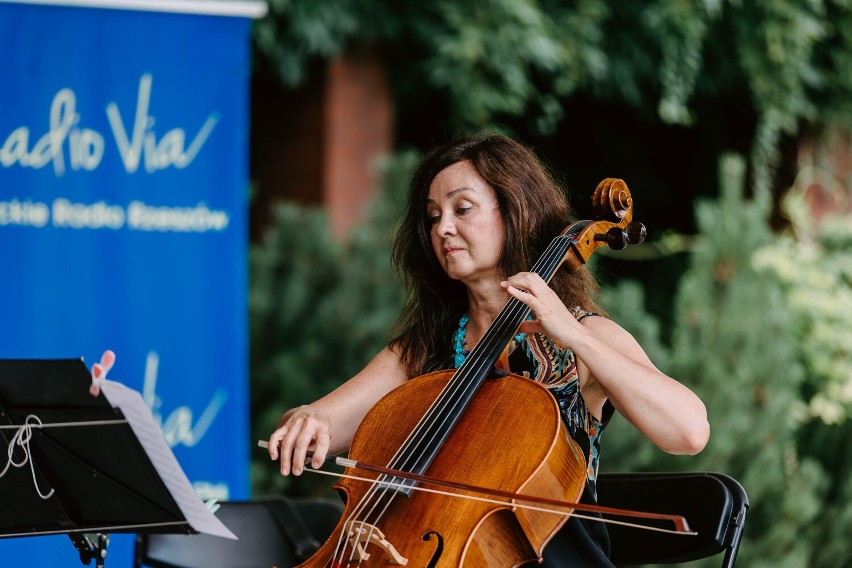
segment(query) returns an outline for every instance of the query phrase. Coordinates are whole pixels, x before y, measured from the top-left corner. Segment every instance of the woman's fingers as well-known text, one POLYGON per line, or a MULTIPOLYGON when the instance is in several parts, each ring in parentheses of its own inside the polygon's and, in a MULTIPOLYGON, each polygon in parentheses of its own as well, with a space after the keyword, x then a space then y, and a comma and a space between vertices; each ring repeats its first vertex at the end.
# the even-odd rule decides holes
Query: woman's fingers
POLYGON ((320 430, 316 438, 316 443, 311 460, 311 466, 315 469, 319 469, 323 464, 328 453, 330 442, 330 434, 327 429, 320 430))
POLYGON ((280 429, 284 431, 279 443, 279 450, 280 468, 281 474, 286 476, 290 474, 293 460, 293 454, 296 437, 300 433, 303 421, 300 417, 291 417, 287 424, 280 429))
POLYGON ((518 330, 527 333, 542 333, 549 336, 551 340, 563 347, 570 347, 570 343, 573 337, 582 329, 560 298, 538 274, 526 272, 513 275, 501 284, 508 293, 528 306, 534 314, 533 318, 522 323, 518 330))
POLYGON ((275 430, 269 437, 267 449, 271 460, 278 460, 279 456, 279 450, 280 442, 287 430, 286 427, 282 426, 275 430))
POLYGON ((537 316, 546 311, 552 311, 562 305, 561 301, 547 284, 538 274, 526 272, 514 275, 503 282, 501 284, 511 295, 529 306, 535 311, 537 316), (554 302, 558 302, 557 306, 550 305, 554 302))
POLYGON ((312 418, 307 418, 303 421, 301 431, 295 439, 293 449, 291 468, 293 474, 299 476, 304 470, 304 466, 309 456, 309 453, 316 451, 316 445, 314 442, 322 425, 312 418))
POLYGON ((310 459, 311 464, 315 469, 322 466, 330 444, 330 429, 328 423, 307 410, 303 410, 292 414, 269 438, 269 452, 271 459, 280 459, 280 470, 282 475, 300 475, 304 470, 305 463, 310 459))

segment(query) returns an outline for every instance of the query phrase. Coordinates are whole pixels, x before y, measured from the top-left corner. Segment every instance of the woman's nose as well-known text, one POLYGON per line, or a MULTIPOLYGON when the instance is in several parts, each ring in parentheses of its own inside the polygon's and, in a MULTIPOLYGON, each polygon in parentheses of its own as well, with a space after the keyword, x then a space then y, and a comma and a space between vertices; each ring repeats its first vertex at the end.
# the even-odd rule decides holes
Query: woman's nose
POLYGON ((439 221, 436 229, 438 235, 443 236, 455 234, 456 230, 455 226, 452 220, 449 216, 442 216, 439 221))

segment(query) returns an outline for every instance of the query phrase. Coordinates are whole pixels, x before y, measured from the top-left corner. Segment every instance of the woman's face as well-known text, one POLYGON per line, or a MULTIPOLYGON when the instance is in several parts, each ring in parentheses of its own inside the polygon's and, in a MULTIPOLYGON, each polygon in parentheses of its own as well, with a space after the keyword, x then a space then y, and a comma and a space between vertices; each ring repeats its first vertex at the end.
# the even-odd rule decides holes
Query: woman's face
POLYGON ((491 278, 503 278, 499 270, 499 263, 504 244, 504 224, 494 190, 479 175, 469 161, 462 161, 449 166, 438 173, 430 185, 426 207, 426 215, 431 227, 430 232, 432 247, 439 262, 450 277, 469 285, 481 280, 491 278))

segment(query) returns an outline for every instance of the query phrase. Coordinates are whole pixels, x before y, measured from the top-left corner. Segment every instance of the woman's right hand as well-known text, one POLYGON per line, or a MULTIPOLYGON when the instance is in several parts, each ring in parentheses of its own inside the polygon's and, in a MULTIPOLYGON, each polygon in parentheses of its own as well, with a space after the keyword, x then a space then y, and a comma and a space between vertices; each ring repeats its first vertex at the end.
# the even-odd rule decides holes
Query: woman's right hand
POLYGON ((403 367, 399 356, 386 346, 371 360, 363 370, 328 394, 315 402, 289 410, 280 418, 277 429, 269 436, 268 450, 271 460, 280 460, 281 475, 300 475, 304 470, 309 453, 311 468, 320 469, 329 452, 336 454, 347 450, 362 419, 377 400, 391 390, 405 383, 409 378, 403 367))
POLYGON ((283 415, 279 421, 277 429, 271 434, 267 444, 271 460, 280 460, 280 473, 285 476, 291 473, 297 476, 302 474, 310 452, 310 464, 312 468, 317 469, 321 467, 328 452, 331 438, 331 423, 328 417, 309 405, 305 405, 290 410, 283 415))

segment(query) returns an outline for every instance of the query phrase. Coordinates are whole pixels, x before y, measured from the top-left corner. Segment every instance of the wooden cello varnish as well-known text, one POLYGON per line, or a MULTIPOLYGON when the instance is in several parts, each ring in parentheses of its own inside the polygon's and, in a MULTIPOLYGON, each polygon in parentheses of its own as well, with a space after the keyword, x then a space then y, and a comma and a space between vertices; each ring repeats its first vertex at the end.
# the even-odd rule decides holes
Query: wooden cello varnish
MULTIPOLYGON (((430 476, 509 491, 543 496, 566 501, 578 501, 585 479, 585 462, 581 452, 565 430, 555 401, 545 387, 522 377, 508 375, 503 378, 487 379, 429 469, 430 476)), ((412 567, 506 567, 537 561, 545 545, 565 522, 565 516, 427 493, 413 491, 409 496, 397 495, 379 523, 384 537, 412 567)), ((413 380, 388 394, 371 409, 358 429, 349 452, 350 458, 367 463, 387 463, 452 376, 452 371, 439 371, 413 380)), ((325 567, 330 565, 350 512, 350 505, 359 503, 370 488, 366 482, 344 479, 334 486, 347 501, 346 511, 329 539, 303 567, 325 567)), ((399 566, 373 546, 369 560, 351 565, 368 567, 399 566)), ((365 476, 365 472, 346 470, 348 474, 365 476)))

